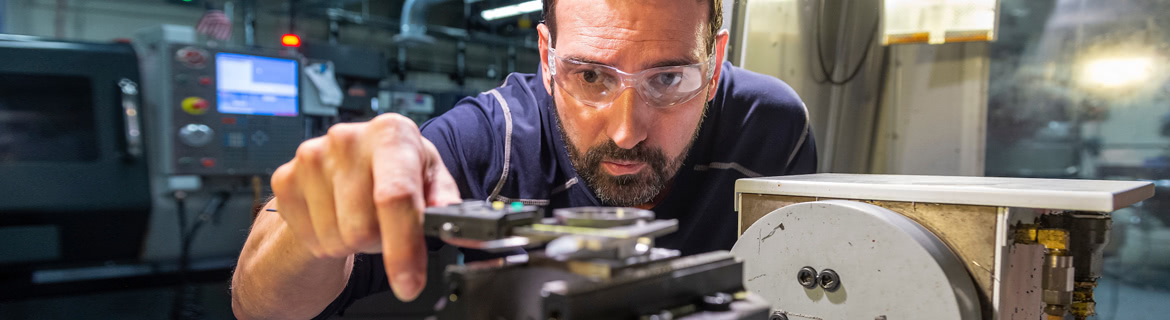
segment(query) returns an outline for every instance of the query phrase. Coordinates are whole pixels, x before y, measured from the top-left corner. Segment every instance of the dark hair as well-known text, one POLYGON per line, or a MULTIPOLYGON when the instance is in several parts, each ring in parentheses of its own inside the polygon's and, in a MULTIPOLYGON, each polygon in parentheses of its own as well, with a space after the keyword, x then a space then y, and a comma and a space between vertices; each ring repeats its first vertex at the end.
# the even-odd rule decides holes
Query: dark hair
MULTIPOLYGON (((707 21, 709 34, 707 40, 706 47, 711 48, 714 46, 715 36, 721 28, 723 23, 722 0, 709 0, 708 12, 709 16, 707 21)), ((549 30, 550 41, 555 42, 556 27, 555 10, 554 10, 557 0, 542 0, 543 4, 543 20, 549 30)))

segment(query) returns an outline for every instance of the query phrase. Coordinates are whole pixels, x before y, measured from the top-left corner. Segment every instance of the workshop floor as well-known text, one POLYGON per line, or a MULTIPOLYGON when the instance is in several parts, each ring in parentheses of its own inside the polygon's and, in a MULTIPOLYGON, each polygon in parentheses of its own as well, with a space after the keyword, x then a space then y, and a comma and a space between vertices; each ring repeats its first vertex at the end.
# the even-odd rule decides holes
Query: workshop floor
MULTIPOLYGON (((175 291, 172 287, 145 289, 49 298, 0 303, 0 319, 169 319, 175 291)), ((1152 288, 1145 288, 1129 283, 1122 283, 1109 278, 1101 279, 1096 295, 1099 315, 1094 319, 1107 320, 1146 320, 1165 319, 1165 315, 1170 314, 1170 292, 1152 288)), ((198 303, 203 319, 232 319, 228 287, 225 282, 196 285, 198 303)), ((389 314, 389 310, 375 307, 387 305, 374 300, 391 298, 381 295, 377 295, 361 301, 350 310, 349 316, 337 319, 402 319, 389 314)))

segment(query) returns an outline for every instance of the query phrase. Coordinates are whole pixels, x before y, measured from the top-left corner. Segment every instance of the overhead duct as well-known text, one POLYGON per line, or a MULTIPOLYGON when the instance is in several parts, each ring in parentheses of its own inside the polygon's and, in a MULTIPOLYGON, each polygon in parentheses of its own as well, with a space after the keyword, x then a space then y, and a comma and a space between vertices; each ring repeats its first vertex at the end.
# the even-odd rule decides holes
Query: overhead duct
POLYGON ((407 46, 412 46, 422 44, 429 44, 434 43, 435 39, 427 34, 427 25, 426 16, 430 7, 435 4, 443 2, 448 0, 406 0, 403 6, 400 22, 400 33, 394 36, 393 39, 396 44, 407 46))

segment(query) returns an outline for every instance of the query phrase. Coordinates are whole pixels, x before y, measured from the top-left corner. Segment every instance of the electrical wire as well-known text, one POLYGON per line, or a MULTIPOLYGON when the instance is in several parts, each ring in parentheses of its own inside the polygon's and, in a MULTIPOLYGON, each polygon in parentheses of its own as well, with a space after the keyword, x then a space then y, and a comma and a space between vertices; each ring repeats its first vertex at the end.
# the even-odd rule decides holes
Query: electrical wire
MULTIPOLYGON (((824 80, 819 80, 813 77, 815 82, 823 84, 842 85, 850 82, 856 78, 859 74, 866 62, 873 43, 877 37, 878 29, 881 19, 880 13, 875 17, 870 37, 868 38, 862 55, 856 65, 846 78, 842 80, 836 80, 832 77, 836 70, 836 63, 831 69, 825 64, 821 36, 823 27, 824 9, 824 4, 825 0, 819 2, 817 18, 814 29, 814 37, 815 47, 817 51, 815 55, 824 80)), ((848 13, 843 10, 843 16, 848 13)), ((844 28, 843 22, 840 27, 844 28)), ((847 6, 848 1, 844 2, 847 6)))
POLYGON ((208 221, 218 223, 219 217, 231 194, 227 192, 218 192, 207 202, 194 223, 188 229, 187 222, 187 216, 185 204, 186 193, 182 191, 176 191, 174 196, 179 223, 180 249, 178 270, 180 281, 177 287, 174 301, 172 307, 172 319, 199 319, 202 314, 196 300, 198 289, 189 285, 190 261, 190 253, 193 242, 200 228, 208 221))

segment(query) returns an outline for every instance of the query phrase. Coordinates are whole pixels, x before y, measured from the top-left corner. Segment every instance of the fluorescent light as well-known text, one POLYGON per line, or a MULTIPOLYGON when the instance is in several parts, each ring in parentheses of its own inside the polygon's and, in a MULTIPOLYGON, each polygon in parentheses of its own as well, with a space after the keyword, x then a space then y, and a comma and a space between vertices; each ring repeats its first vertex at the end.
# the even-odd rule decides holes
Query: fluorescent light
POLYGON ((518 15, 542 10, 542 0, 533 0, 516 4, 495 8, 482 11, 481 15, 484 19, 489 21, 518 15))
POLYGON ((1099 85, 1106 87, 1122 87, 1141 82, 1149 78, 1153 63, 1150 58, 1144 57, 1131 57, 1127 58, 1105 58, 1090 61, 1083 66, 1083 80, 1086 82, 1099 85))

